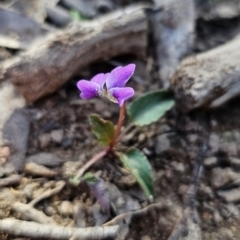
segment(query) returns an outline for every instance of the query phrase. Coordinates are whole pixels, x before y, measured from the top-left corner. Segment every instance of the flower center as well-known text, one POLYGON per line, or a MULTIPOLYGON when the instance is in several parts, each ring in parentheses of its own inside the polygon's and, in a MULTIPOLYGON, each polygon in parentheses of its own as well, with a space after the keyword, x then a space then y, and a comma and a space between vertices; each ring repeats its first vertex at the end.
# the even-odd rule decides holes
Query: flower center
POLYGON ((103 89, 100 93, 99 91, 99 96, 102 97, 104 97, 115 103, 118 103, 117 99, 114 97, 113 97, 111 93, 106 90, 108 89, 103 89))

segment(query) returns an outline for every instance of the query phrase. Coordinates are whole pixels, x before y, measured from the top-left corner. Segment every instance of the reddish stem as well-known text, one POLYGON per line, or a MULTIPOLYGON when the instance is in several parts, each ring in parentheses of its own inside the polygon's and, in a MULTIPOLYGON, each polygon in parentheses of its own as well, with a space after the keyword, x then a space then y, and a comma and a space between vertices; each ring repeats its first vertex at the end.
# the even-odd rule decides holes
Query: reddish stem
POLYGON ((123 105, 120 109, 120 112, 117 126, 114 137, 110 145, 110 149, 112 149, 116 144, 120 134, 121 130, 125 117, 126 108, 126 104, 125 101, 123 105))
POLYGON ((87 169, 93 165, 95 163, 102 158, 108 153, 109 149, 110 148, 106 148, 106 149, 100 152, 87 162, 86 163, 86 164, 81 167, 77 173, 75 177, 75 179, 79 180, 87 169))
POLYGON ((87 169, 93 165, 95 163, 105 156, 108 152, 112 150, 112 149, 116 144, 120 134, 121 130, 125 117, 126 106, 125 101, 123 105, 120 109, 120 112, 117 126, 114 137, 110 145, 104 150, 100 152, 91 159, 84 165, 81 167, 75 177, 76 180, 79 180, 87 169))

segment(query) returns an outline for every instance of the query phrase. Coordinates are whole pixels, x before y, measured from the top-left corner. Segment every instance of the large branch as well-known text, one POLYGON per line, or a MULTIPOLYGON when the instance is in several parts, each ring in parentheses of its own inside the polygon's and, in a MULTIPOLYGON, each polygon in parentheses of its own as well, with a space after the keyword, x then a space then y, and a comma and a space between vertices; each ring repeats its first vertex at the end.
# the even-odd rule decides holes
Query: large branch
POLYGON ((5 63, 0 71, 0 81, 6 79, 11 81, 20 91, 29 103, 33 102, 41 97, 53 92, 61 86, 82 68, 97 60, 106 60, 118 55, 127 54, 132 54, 144 56, 147 44, 147 20, 145 15, 143 6, 135 6, 120 10, 112 13, 103 17, 84 24, 79 24, 75 25, 70 28, 57 33, 49 37, 29 51, 10 62, 5 63))
POLYGON ((172 82, 172 86, 178 103, 180 107, 183 111, 189 111, 199 107, 215 107, 219 106, 228 100, 240 94, 240 36, 237 36, 236 38, 226 44, 209 51, 187 59, 183 61, 175 75, 172 82))
POLYGON ((49 224, 41 224, 33 222, 22 221, 11 218, 0 219, 0 229, 2 232, 17 236, 18 237, 22 237, 54 239, 69 239, 74 236, 74 239, 88 240, 95 239, 105 239, 114 238, 117 234, 119 227, 117 226, 100 227, 78 228, 58 226, 49 224))

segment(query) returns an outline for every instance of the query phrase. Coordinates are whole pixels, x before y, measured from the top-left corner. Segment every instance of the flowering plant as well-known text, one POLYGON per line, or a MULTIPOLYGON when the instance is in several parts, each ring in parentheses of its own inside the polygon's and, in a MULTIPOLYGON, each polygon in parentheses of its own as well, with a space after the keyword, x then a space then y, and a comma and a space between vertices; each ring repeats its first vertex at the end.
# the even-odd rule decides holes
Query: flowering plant
MULTIPOLYGON (((130 104, 127 109, 126 106, 126 101, 133 97, 135 93, 134 89, 130 87, 125 86, 134 73, 135 69, 135 64, 128 64, 130 65, 117 67, 109 73, 100 73, 93 77, 90 81, 84 80, 78 81, 77 86, 80 91, 80 97, 85 100, 97 97, 103 97, 119 105, 120 111, 116 129, 111 121, 102 119, 99 115, 95 114, 90 115, 89 120, 92 127, 92 132, 94 133, 98 140, 105 148, 90 160, 81 168, 73 179, 74 183, 81 181, 83 175, 90 166, 110 153, 117 155, 125 167, 131 172, 142 188, 149 199, 152 199, 153 193, 153 183, 151 167, 145 155, 139 150, 135 148, 129 148, 126 152, 122 152, 118 149, 117 145, 120 140, 120 136, 126 113, 126 108, 129 118, 132 122, 132 125, 141 126, 149 124, 157 120, 164 115, 164 113, 174 106, 174 102, 168 93, 161 91, 156 91, 148 93, 137 99, 130 104)), ((99 196, 99 188, 93 187, 93 178, 97 182, 99 182, 97 178, 86 174, 84 179, 89 181, 92 189, 95 189, 95 195, 99 196)), ((101 198, 98 202, 102 202, 101 198)))

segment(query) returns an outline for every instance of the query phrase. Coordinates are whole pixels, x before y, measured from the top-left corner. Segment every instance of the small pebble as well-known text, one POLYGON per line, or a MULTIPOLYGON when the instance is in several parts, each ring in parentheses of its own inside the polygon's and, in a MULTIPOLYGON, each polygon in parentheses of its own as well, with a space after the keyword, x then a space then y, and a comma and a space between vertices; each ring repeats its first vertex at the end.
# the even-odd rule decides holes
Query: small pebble
POLYGON ((214 168, 212 171, 211 180, 210 178, 211 184, 214 188, 219 188, 227 185, 239 179, 240 179, 240 173, 238 173, 234 172, 231 168, 214 168))
POLYGON ((5 146, 1 148, 0 151, 0 157, 7 158, 10 156, 11 152, 10 153, 10 148, 7 146, 5 146))
POLYGON ((223 220, 223 218, 222 218, 217 210, 215 210, 213 214, 213 219, 214 223, 218 226, 223 220))
POLYGON ((158 154, 163 153, 161 152, 167 151, 170 147, 170 140, 168 138, 168 134, 163 134, 159 136, 158 136, 157 140, 155 144, 155 152, 158 154))
POLYGON ((47 204, 45 204, 43 210, 46 215, 51 216, 55 215, 57 212, 55 208, 47 204))
POLYGON ((139 143, 143 142, 146 138, 146 135, 143 133, 141 133, 138 137, 138 141, 139 143))
POLYGON ((73 215, 73 206, 71 202, 67 201, 62 201, 64 202, 61 202, 57 209, 58 209, 59 214, 65 217, 68 217, 73 215))
POLYGON ((38 137, 39 142, 40 144, 40 148, 42 148, 42 149, 47 147, 49 144, 51 140, 51 135, 47 133, 45 134, 43 134, 38 137))
POLYGON ((204 166, 210 168, 214 167, 218 165, 218 158, 216 157, 207 157, 209 158, 205 158, 204 161, 204 166))
POLYGON ((230 156, 229 160, 231 164, 232 167, 236 170, 240 170, 240 159, 239 158, 231 157, 230 156))
POLYGON ((51 133, 51 138, 53 142, 60 144, 62 142, 64 134, 63 129, 59 129, 57 130, 53 130, 51 133))
POLYGON ((212 154, 214 154, 218 152, 219 148, 219 140, 220 142, 219 136, 215 133, 211 133, 210 137, 209 138, 209 146, 211 150, 210 150, 212 154))
POLYGON ((61 164, 65 161, 56 155, 56 154, 44 152, 41 152, 36 154, 28 156, 26 159, 26 163, 30 163, 31 162, 48 167, 57 167, 61 165, 61 164))
POLYGON ((218 191, 217 194, 227 202, 231 203, 235 202, 239 202, 240 200, 240 188, 235 188, 237 189, 233 189, 224 191, 218 191))
POLYGON ((78 202, 80 203, 76 203, 73 208, 73 214, 75 222, 77 226, 77 227, 81 228, 85 228, 87 225, 86 219, 87 217, 87 208, 84 203, 78 202))
POLYGON ((172 162, 171 163, 171 164, 173 167, 175 171, 182 173, 185 171, 185 165, 183 163, 174 161, 172 162))

